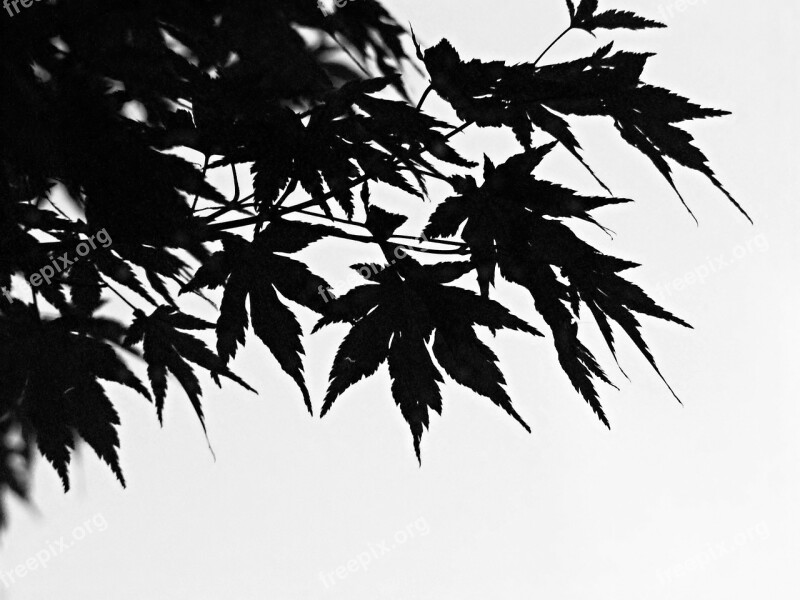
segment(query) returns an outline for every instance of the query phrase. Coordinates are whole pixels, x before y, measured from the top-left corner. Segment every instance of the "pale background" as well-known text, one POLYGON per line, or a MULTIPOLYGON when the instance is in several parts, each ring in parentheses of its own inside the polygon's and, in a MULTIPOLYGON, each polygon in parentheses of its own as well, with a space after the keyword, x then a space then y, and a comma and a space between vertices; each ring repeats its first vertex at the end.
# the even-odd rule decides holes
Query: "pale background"
MULTIPOLYGON (((603 429, 560 372, 550 343, 506 332, 491 343, 501 357, 515 406, 534 428, 530 436, 491 403, 452 383, 446 387, 444 418, 435 417, 423 443, 423 467, 416 465, 409 433, 389 394, 387 369, 345 394, 324 421, 308 417, 296 388, 254 336, 233 367, 262 393, 258 398, 230 385, 221 390, 209 385, 205 401, 209 434, 217 457, 214 463, 185 394, 172 385, 162 430, 150 405, 125 391, 113 390, 122 418, 122 463, 130 485, 123 491, 99 460, 85 449, 73 470, 74 490, 65 497, 54 470, 40 462, 34 488, 38 514, 15 503, 0 552, 0 571, 9 571, 63 536, 73 547, 0 593, 10 599, 152 600, 229 599, 240 600, 483 600, 488 597, 587 600, 798 598, 800 411, 798 404, 798 217, 798 7, 795 2, 726 0, 662 3, 615 0, 605 8, 630 8, 670 24, 669 30, 614 35, 620 47, 657 51, 645 78, 735 115, 690 126, 724 182, 757 220, 752 227, 702 178, 682 172, 677 178, 701 222, 698 229, 650 164, 622 144, 603 122, 584 122, 586 157, 619 195, 637 198, 637 204, 598 213, 617 238, 586 233, 606 250, 645 264, 634 277, 669 308, 695 325, 695 332, 647 320, 645 332, 665 374, 685 401, 680 407, 629 344, 623 344, 622 359, 632 383, 609 368, 622 390, 602 390, 613 431, 603 429), (332 572, 383 544, 383 554, 341 579, 332 572), (716 269, 703 283, 674 284, 710 262, 716 269), (107 525, 74 541, 75 528, 93 517, 107 525)), ((394 0, 386 3, 428 46, 447 36, 466 58, 532 60, 563 28, 568 14, 561 0, 491 2, 394 0)), ((346 328, 329 328, 307 343, 306 371, 318 412, 334 350, 346 328)), ((306 254, 338 291, 352 283, 345 266, 365 257, 360 248, 321 242, 306 254)), ((507 136, 471 131, 458 137, 457 146, 473 159, 487 153, 498 161, 517 150, 507 136)), ((597 188, 564 152, 546 163, 545 172, 590 193, 597 188)), ((593 47, 591 36, 573 31, 550 57, 565 58, 593 47)), ((500 286, 503 299, 533 323, 540 325, 523 293, 500 286)), ((449 119, 441 101, 430 99, 427 109, 449 119)), ((397 196, 407 212, 414 213, 419 203, 397 196)), ((310 329, 314 315, 303 311, 303 324, 310 329)))

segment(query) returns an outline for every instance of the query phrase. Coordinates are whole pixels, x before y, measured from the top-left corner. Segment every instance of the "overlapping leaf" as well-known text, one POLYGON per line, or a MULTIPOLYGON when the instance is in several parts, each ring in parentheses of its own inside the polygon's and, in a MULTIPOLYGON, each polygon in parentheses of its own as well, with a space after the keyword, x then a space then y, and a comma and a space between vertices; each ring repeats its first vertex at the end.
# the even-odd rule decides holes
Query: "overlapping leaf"
POLYGON ((70 487, 68 470, 76 435, 83 439, 112 470, 124 486, 124 481, 118 457, 119 440, 116 429, 119 419, 99 380, 123 384, 149 399, 149 392, 103 338, 107 334, 113 335, 113 327, 84 326, 88 321, 80 318, 39 321, 32 309, 15 301, 0 323, 0 368, 4 376, 1 396, 4 416, 22 424, 27 434, 35 437, 37 447, 58 473, 66 490, 70 487))
POLYGON ((525 288, 532 296, 535 307, 550 327, 561 365, 575 387, 587 401, 604 424, 609 425, 592 379, 611 383, 593 355, 579 339, 577 322, 581 301, 589 306, 613 352, 614 346, 609 320, 616 322, 636 344, 657 371, 657 366, 642 338, 634 313, 640 313, 686 325, 685 323, 654 303, 638 287, 622 278, 617 273, 637 265, 601 253, 578 238, 560 219, 570 216, 594 222, 588 212, 602 206, 628 202, 623 199, 581 196, 563 187, 538 179, 531 173, 550 149, 552 145, 521 153, 496 167, 486 159, 483 184, 479 187, 473 180, 463 184, 462 193, 443 202, 432 215, 425 232, 429 236, 454 236, 463 226, 462 237, 470 248, 471 258, 483 295, 487 296, 498 269, 504 278, 525 288))
MULTIPOLYGON (((432 85, 439 95, 451 104, 463 120, 483 126, 509 126, 524 146, 531 147, 531 130, 539 129, 556 139, 593 173, 580 155, 580 145, 563 115, 610 116, 624 140, 649 158, 679 195, 668 159, 705 175, 747 217, 743 209, 723 186, 709 165, 706 157, 693 143, 693 136, 676 125, 689 120, 725 115, 725 111, 703 108, 670 91, 642 83, 641 76, 647 59, 653 55, 623 51, 611 54, 612 45, 603 47, 589 57, 565 63, 543 66, 529 64, 507 65, 501 61, 483 62, 475 59, 464 63, 447 39, 424 52, 424 62, 431 76, 432 85)), ((589 23, 594 13, 590 3, 584 2, 575 14, 575 18, 589 23)))
POLYGON ((473 166, 450 147, 442 129, 449 128, 446 124, 402 102, 376 98, 371 95, 386 88, 397 77, 384 77, 349 83, 323 96, 320 104, 309 112, 310 119, 305 125, 297 114, 287 109, 273 111, 268 118, 255 123, 241 123, 233 129, 240 142, 219 165, 231 162, 253 162, 255 198, 259 211, 266 211, 293 180, 325 208, 325 185, 346 214, 351 218, 354 210, 352 187, 357 179, 365 175, 418 196, 426 193, 424 173, 438 173, 436 168, 422 153, 427 152, 438 159, 459 166, 473 166), (403 175, 406 170, 414 177, 421 192, 416 190, 403 175))
MULTIPOLYGON (((409 59, 402 42, 406 31, 378 0, 365 0, 361 2, 350 2, 346 10, 337 11, 325 19, 325 27, 330 33, 344 36, 359 55, 365 59, 373 56, 379 70, 384 76, 388 76, 400 70, 404 61, 409 59)), ((408 98, 408 94, 401 80, 397 80, 392 84, 404 97, 408 98)))

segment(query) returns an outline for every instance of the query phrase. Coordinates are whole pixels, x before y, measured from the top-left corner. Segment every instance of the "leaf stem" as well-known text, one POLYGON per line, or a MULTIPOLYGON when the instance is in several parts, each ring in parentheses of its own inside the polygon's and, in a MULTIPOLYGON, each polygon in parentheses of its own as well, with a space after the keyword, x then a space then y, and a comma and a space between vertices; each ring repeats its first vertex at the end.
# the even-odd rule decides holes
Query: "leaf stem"
MULTIPOLYGON (((209 241, 219 238, 217 233, 227 229, 232 229, 251 225, 257 222, 260 217, 254 217, 247 219, 242 219, 238 221, 232 221, 221 224, 217 224, 213 228, 214 233, 208 236, 209 241)), ((431 254, 462 255, 466 253, 466 247, 462 245, 452 249, 432 249, 409 245, 401 245, 407 250, 431 254)), ((376 242, 373 237, 353 234, 337 229, 333 232, 329 236, 355 241, 370 243, 376 242)), ((432 243, 440 243, 448 245, 456 246, 458 242, 443 242, 435 241, 432 243)), ((392 236, 392 237, 417 240, 420 239, 411 236, 392 236)), ((328 218, 323 215, 311 213, 315 216, 328 218)), ((349 223, 352 225, 364 226, 360 223, 349 223)))
POLYGON ((135 306, 128 300, 113 286, 110 283, 106 278, 101 275, 105 286, 122 300, 126 304, 132 309, 136 312, 140 312, 138 308, 135 306))
POLYGON ((541 60, 561 39, 569 32, 574 28, 570 26, 561 33, 558 37, 553 40, 550 44, 538 57, 532 64, 535 68, 541 60))
POLYGON ((239 202, 240 192, 238 177, 236 169, 236 164, 232 162, 231 165, 233 179, 234 185, 234 197, 231 202, 232 204, 236 204, 239 202))
POLYGON ((334 41, 340 48, 353 62, 362 72, 367 78, 372 78, 373 76, 365 66, 361 64, 351 51, 345 45, 337 36, 336 32, 330 34, 334 41))
MULTIPOLYGON (((449 240, 428 239, 422 240, 418 237, 406 235, 395 234, 391 236, 392 238, 405 239, 416 241, 426 241, 430 243, 452 246, 462 249, 466 246, 462 243, 449 240)), ((304 215, 317 217, 335 221, 343 224, 355 226, 367 229, 366 224, 360 222, 350 221, 334 217, 328 217, 325 215, 306 210, 305 209, 297 212, 304 215)))
MULTIPOLYGON (((204 180, 209 165, 210 159, 210 155, 205 153, 204 158, 204 164, 202 172, 203 178, 204 180)), ((194 211, 196 207, 199 197, 199 191, 195 197, 192 206, 192 211, 194 211)))
MULTIPOLYGON (((319 198, 309 200, 300 204, 285 208, 278 213, 283 215, 292 213, 302 209, 320 205, 323 202, 334 197, 335 193, 333 192, 329 192, 319 198)), ((360 185, 372 179, 372 175, 363 175, 350 183, 346 189, 351 189, 360 185)), ((344 190, 336 190, 340 192, 344 190)))
POLYGON ((473 121, 469 121, 463 123, 452 131, 445 135, 445 141, 450 139, 459 133, 460 133, 466 129, 474 123, 473 121))
POLYGON ((211 222, 230 211, 234 210, 242 212, 242 204, 248 200, 253 199, 256 193, 253 193, 241 199, 239 205, 235 205, 231 203, 227 204, 221 208, 220 208, 214 213, 202 218, 207 222, 211 222))
POLYGON ((298 184, 298 178, 293 178, 282 195, 275 203, 273 208, 276 212, 286 200, 290 194, 294 192, 298 184))
POLYGON ((416 107, 417 110, 420 111, 425 101, 429 95, 433 90, 433 86, 431 83, 425 90, 422 95, 416 107))

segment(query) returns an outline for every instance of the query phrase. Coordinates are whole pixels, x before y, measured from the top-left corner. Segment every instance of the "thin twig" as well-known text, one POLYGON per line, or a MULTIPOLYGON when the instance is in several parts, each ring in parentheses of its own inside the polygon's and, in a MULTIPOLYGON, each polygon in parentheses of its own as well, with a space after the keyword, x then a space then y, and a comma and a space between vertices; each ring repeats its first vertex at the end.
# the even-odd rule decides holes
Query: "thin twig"
MULTIPOLYGON (((206 173, 209 165, 210 159, 210 155, 205 153, 204 158, 204 166, 202 172, 204 180, 205 179, 206 173)), ((192 206, 192 211, 194 211, 196 207, 199 197, 199 190, 194 199, 192 206)))
MULTIPOLYGON (((213 214, 211 217, 207 217, 205 221, 209 222, 208 229, 211 236, 207 239, 216 239, 216 234, 225 230, 254 225, 264 218, 259 216, 246 218, 219 223, 211 223, 215 216, 213 214)), ((334 197, 342 189, 335 192, 329 192, 316 199, 311 199, 302 203, 288 207, 278 211, 277 215, 284 216, 311 207, 318 206, 323 202, 334 197)), ((473 122, 469 120, 445 135, 445 140, 450 139, 473 124, 473 122)), ((358 186, 372 179, 372 175, 363 175, 350 182, 346 188, 348 190, 358 186)))
POLYGON ((341 49, 358 67, 368 78, 372 78, 373 75, 364 67, 344 44, 338 38, 335 32, 332 35, 332 37, 336 43, 341 49))
MULTIPOLYGON (((217 209, 217 211, 206 217, 203 217, 204 220, 209 223, 215 220, 219 217, 233 210, 237 210, 241 211, 241 206, 235 206, 231 204, 226 204, 224 207, 217 209)), ((243 203, 255 197, 255 192, 241 199, 240 202, 243 203)))
POLYGON ((453 137, 459 133, 463 131, 474 123, 473 121, 469 121, 464 123, 452 131, 445 135, 445 140, 448 140, 453 137))
POLYGON ((141 311, 129 301, 113 286, 110 283, 106 278, 101 275, 101 277, 106 287, 115 294, 121 299, 132 309, 137 312, 141 311))
POLYGON ((48 195, 46 199, 57 212, 68 221, 72 222, 72 219, 65 214, 53 201, 51 197, 48 195))
POLYGON ((233 204, 238 204, 239 200, 240 192, 239 183, 236 168, 236 164, 231 162, 231 166, 234 184, 234 197, 231 202, 233 204))
MULTIPOLYGON (((323 202, 329 199, 334 198, 335 194, 345 190, 338 190, 335 192, 330 192, 317 199, 312 199, 303 203, 285 208, 278 213, 282 215, 288 214, 306 208, 319 205, 323 202)), ((346 189, 351 189, 360 185, 372 179, 372 176, 368 175, 363 175, 350 183, 346 189)))
POLYGON ((298 178, 293 178, 282 195, 275 203, 273 207, 276 211, 281 207, 290 194, 294 192, 298 184, 298 178))
MULTIPOLYGON (((427 239, 423 239, 413 236, 396 234, 396 235, 391 236, 392 238, 405 239, 416 241, 425 241, 431 243, 458 247, 463 249, 465 244, 449 240, 427 239)), ((316 213, 308 210, 302 210, 298 213, 305 215, 322 218, 348 225, 355 226, 367 229, 366 223, 356 222, 334 217, 329 217, 323 214, 316 213)))

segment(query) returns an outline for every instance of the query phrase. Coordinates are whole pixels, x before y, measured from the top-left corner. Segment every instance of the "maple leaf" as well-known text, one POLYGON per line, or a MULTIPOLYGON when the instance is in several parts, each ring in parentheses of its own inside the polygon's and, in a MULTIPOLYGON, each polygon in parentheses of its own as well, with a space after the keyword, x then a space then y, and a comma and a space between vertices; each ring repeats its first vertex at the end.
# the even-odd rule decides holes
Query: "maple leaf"
POLYGON ((149 302, 152 306, 157 306, 158 304, 154 297, 136 274, 130 264, 115 254, 112 248, 104 249, 98 248, 92 255, 93 262, 99 275, 103 275, 124 287, 132 291, 149 302))
POLYGON ((474 181, 465 182, 461 194, 447 199, 433 213, 425 230, 428 236, 453 236, 463 227, 462 238, 470 246, 471 259, 483 296, 487 296, 498 269, 504 278, 525 288, 531 294, 536 309, 551 329, 560 363, 575 388, 587 401, 602 422, 609 425, 592 380, 596 378, 606 383, 611 382, 592 354, 578 338, 579 301, 586 303, 597 320, 606 341, 613 352, 613 337, 607 319, 617 322, 634 342, 660 376, 660 371, 642 338, 633 311, 685 325, 682 321, 654 303, 640 289, 616 274, 637 265, 630 262, 604 255, 581 240, 560 219, 577 218, 594 222, 588 212, 599 207, 627 202, 625 199, 581 196, 561 186, 538 179, 531 173, 552 148, 552 144, 513 156, 497 167, 486 158, 483 185, 479 187, 474 181))
POLYGON ((302 359, 304 352, 301 339, 302 330, 291 309, 280 300, 277 291, 289 300, 321 313, 325 308, 327 302, 321 293, 330 287, 324 280, 314 274, 302 263, 282 254, 297 252, 331 232, 330 228, 295 222, 279 221, 272 223, 250 243, 237 236, 229 235, 223 239, 224 250, 213 254, 184 288, 184 292, 206 287, 213 288, 225 284, 219 319, 216 325, 218 353, 224 364, 235 356, 239 345, 244 343, 248 322, 252 321, 253 330, 278 361, 282 369, 293 378, 300 389, 309 412, 313 412, 310 397, 304 381, 302 359), (245 302, 249 296, 251 320, 245 302))
POLYGON ((428 173, 439 174, 437 170, 423 155, 425 151, 440 160, 460 166, 474 166, 451 147, 441 129, 450 129, 448 125, 402 102, 372 97, 397 78, 383 77, 348 83, 324 95, 320 104, 308 111, 309 121, 305 125, 298 115, 287 109, 276 110, 267 118, 253 124, 241 125, 235 129, 246 143, 241 144, 225 159, 214 166, 236 162, 253 162, 255 200, 259 212, 263 212, 279 199, 282 190, 291 191, 290 182, 297 183, 327 211, 325 184, 348 218, 352 218, 354 209, 352 189, 354 181, 364 174, 420 197, 426 193, 424 175, 428 173), (422 193, 415 190, 403 176, 401 170, 407 170, 414 176, 422 193))
POLYGON ((470 167, 476 165, 462 157, 448 145, 448 141, 438 129, 452 129, 449 125, 422 112, 414 107, 402 102, 363 95, 355 100, 355 104, 366 112, 369 118, 362 120, 364 127, 372 136, 374 140, 395 155, 407 161, 418 162, 425 167, 433 169, 431 165, 425 162, 419 157, 419 149, 424 148, 440 160, 462 167, 470 167), (409 147, 403 151, 399 150, 404 143, 409 147))
MULTIPOLYGON (((81 437, 111 469, 121 483, 125 484, 118 456, 119 439, 116 430, 120 419, 98 380, 122 384, 149 398, 149 392, 109 345, 96 337, 75 331, 81 329, 79 320, 57 319, 40 321, 31 308, 15 302, 0 326, 0 362, 5 375, 2 403, 35 441, 44 458, 53 465, 62 481, 65 491, 69 488, 69 466, 76 435, 81 437)), ((94 329, 94 335, 101 333, 100 329, 94 329)))
POLYGON ((201 403, 202 389, 190 363, 197 365, 209 371, 217 385, 221 385, 219 377, 225 377, 237 383, 250 391, 256 392, 227 367, 224 362, 199 339, 180 330, 198 330, 213 328, 213 324, 180 312, 175 307, 161 306, 148 316, 137 310, 125 341, 126 346, 132 346, 142 342, 148 374, 155 397, 155 403, 159 420, 163 422, 163 411, 168 382, 168 373, 173 374, 188 396, 204 430, 205 424, 201 403))
MULTIPOLYGON (((397 72, 408 57, 403 45, 403 37, 407 32, 384 7, 378 0, 359 0, 348 4, 347 9, 338 11, 324 19, 323 27, 332 35, 341 34, 348 41, 350 46, 364 59, 371 55, 383 75, 388 76, 397 72)), ((401 79, 392 83, 395 88, 405 99, 409 97, 401 79)))
MULTIPOLYGON (((448 198, 437 207, 423 233, 429 237, 447 237, 455 235, 463 225, 463 239, 469 244, 472 263, 477 271, 482 294, 486 297, 493 280, 498 255, 514 255, 535 242, 528 240, 532 224, 542 227, 559 227, 554 221, 547 221, 541 217, 575 217, 595 223, 588 211, 606 205, 624 203, 630 200, 608 197, 586 197, 553 183, 537 179, 531 173, 552 148, 550 144, 513 156, 497 168, 485 157, 484 184, 479 188, 472 177, 465 181, 459 195, 448 198)), ((538 241, 539 251, 548 253, 553 261, 567 258, 556 256, 566 250, 562 247, 547 248, 538 241)), ((576 243, 569 249, 573 254, 583 256, 591 253, 588 246, 576 243)))
POLYGON ((170 304, 174 306, 175 302, 166 284, 167 280, 182 285, 186 282, 183 278, 189 271, 187 263, 165 248, 157 248, 125 244, 115 244, 115 251, 124 259, 137 266, 143 268, 148 282, 154 291, 170 304))
MULTIPOLYGON (((693 143, 693 137, 675 124, 690 120, 726 115, 725 111, 703 108, 670 91, 642 83, 641 76, 647 60, 652 54, 625 52, 611 54, 612 44, 604 46, 588 57, 564 63, 542 66, 525 63, 509 66, 500 61, 484 62, 477 60, 463 62, 454 48, 446 39, 424 53, 424 62, 431 76, 431 85, 442 98, 449 102, 463 120, 485 127, 509 126, 525 148, 531 147, 531 131, 536 127, 553 137, 581 162, 598 182, 609 191, 581 156, 579 143, 562 115, 590 116, 594 115, 611 117, 623 140, 651 160, 679 197, 687 210, 691 211, 675 185, 667 158, 706 176, 746 218, 750 217, 722 184, 709 166, 707 157, 693 143)), ((580 5, 575 18, 589 18, 593 13, 592 2, 580 5)))
MULTIPOLYGON (((474 328, 479 325, 495 330, 505 328, 541 335, 533 327, 509 313, 502 305, 463 289, 446 285, 470 270, 467 263, 444 263, 434 266, 424 266, 407 257, 391 265, 384 266, 368 278, 374 283, 358 287, 332 302, 327 313, 318 323, 314 331, 333 322, 351 322, 352 327, 339 348, 332 367, 329 387, 323 404, 322 415, 328 412, 337 398, 354 383, 373 374, 383 362, 388 362, 393 397, 411 431, 416 455, 420 459, 420 443, 423 432, 429 425, 429 409, 442 414, 440 386, 443 379, 433 360, 455 381, 488 398, 514 418, 529 432, 529 427, 515 410, 503 386, 505 382, 494 354, 476 335, 474 328), (427 346, 433 335, 432 355, 427 346)), ((366 272, 361 265, 353 265, 361 273, 366 272)))
POLYGON ((582 0, 576 10, 572 0, 567 0, 571 18, 571 28, 582 29, 591 33, 594 29, 626 29, 637 30, 649 28, 664 28, 666 25, 637 15, 631 11, 610 10, 598 14, 598 0, 582 0))

